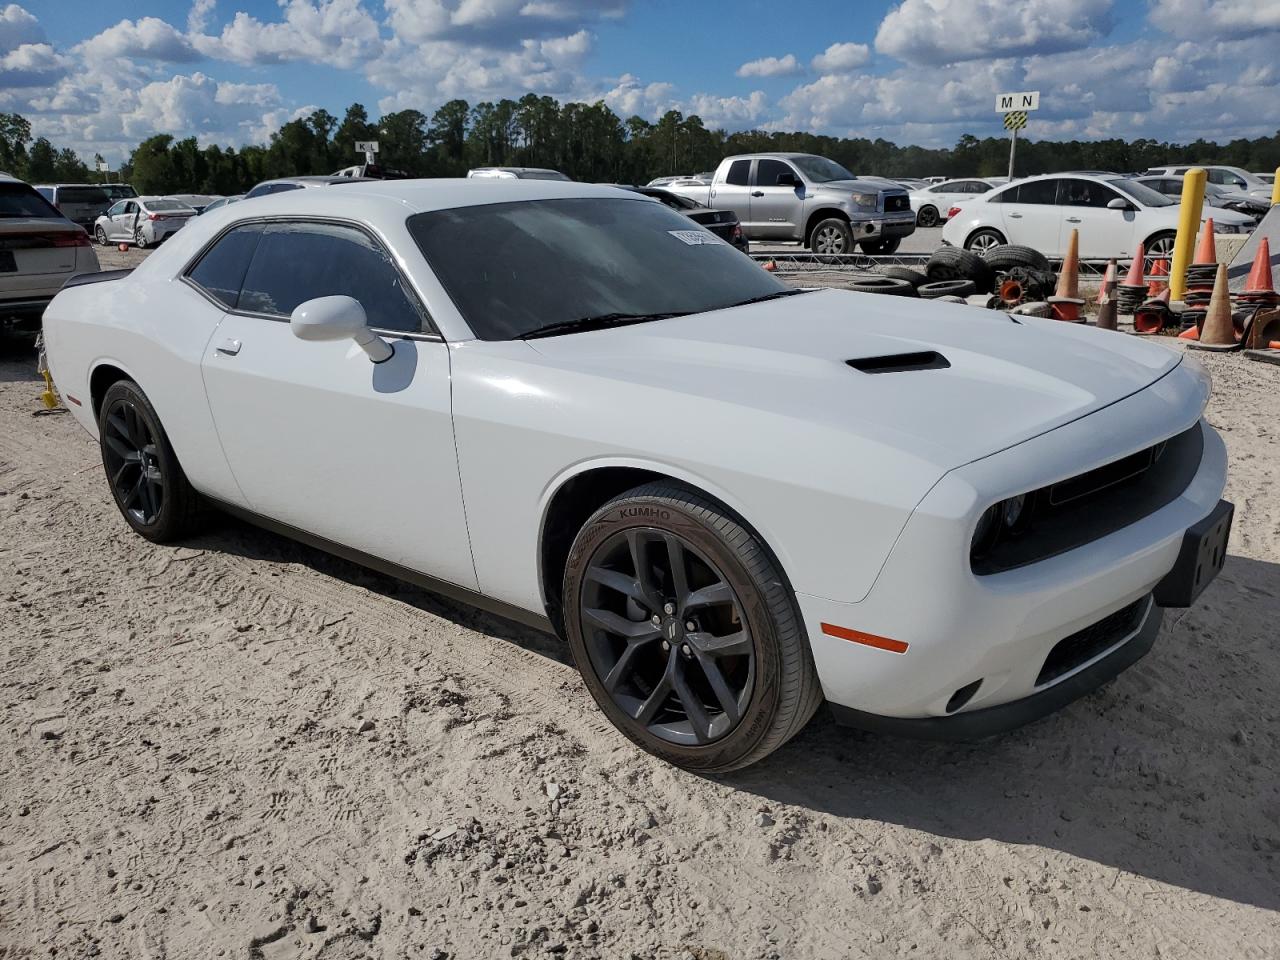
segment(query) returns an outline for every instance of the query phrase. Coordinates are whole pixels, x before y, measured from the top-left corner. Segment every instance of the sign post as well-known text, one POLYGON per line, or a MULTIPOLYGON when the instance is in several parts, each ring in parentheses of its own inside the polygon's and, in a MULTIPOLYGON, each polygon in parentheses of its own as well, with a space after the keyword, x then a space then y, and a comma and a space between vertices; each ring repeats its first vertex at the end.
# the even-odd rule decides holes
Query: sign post
POLYGON ((104 160, 99 160, 96 165, 98 172, 105 174, 105 178, 106 182, 110 182, 109 173, 109 166, 108 162, 104 160))
POLYGON ((375 156, 379 151, 379 141, 355 141, 355 148, 356 152, 365 154, 365 164, 373 164, 375 161, 375 156))
POLYGON ((996 112, 1004 115, 1004 127, 1010 131, 1011 138, 1008 177, 1011 181, 1014 177, 1014 168, 1018 130, 1025 128, 1029 112, 1039 109, 1039 91, 998 94, 996 100, 996 112))

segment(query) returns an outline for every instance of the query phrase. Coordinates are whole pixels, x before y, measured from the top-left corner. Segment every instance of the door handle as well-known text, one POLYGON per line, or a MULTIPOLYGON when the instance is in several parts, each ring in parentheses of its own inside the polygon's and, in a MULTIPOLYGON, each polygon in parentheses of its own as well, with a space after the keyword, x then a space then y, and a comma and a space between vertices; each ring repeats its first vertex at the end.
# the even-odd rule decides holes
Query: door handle
POLYGON ((754 197, 762 197, 765 195, 763 191, 756 190, 758 191, 752 191, 751 196, 754 197))
POLYGON ((1068 217, 1065 222, 1072 223, 1078 223, 1082 222, 1081 218, 1075 217, 1068 217))
POLYGON ((242 346, 241 340, 233 338, 228 338, 216 347, 217 352, 226 355, 233 356, 239 353, 242 346))
POLYGON ((1023 215, 1015 212, 1011 212, 1008 217, 1015 219, 1019 219, 1023 217, 1023 215))

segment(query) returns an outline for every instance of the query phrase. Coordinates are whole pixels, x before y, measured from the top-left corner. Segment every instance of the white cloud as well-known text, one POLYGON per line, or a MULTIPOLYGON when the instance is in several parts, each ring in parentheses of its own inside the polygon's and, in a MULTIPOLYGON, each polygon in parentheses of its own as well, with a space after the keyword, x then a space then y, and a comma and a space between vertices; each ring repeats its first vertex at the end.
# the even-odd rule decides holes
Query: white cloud
POLYGON ((56 53, 53 47, 46 43, 24 43, 0 56, 0 88, 23 88, 44 86, 55 82, 64 76, 70 68, 70 60, 56 53))
POLYGON ((167 22, 154 17, 143 17, 136 21, 124 20, 82 43, 78 49, 86 59, 93 61, 116 57, 130 57, 171 62, 183 62, 197 60, 201 55, 193 46, 189 38, 167 22))
POLYGON ((793 54, 789 53, 780 58, 771 56, 747 62, 741 65, 736 72, 736 76, 745 78, 750 77, 767 78, 794 75, 804 71, 793 54))
POLYGON ((46 36, 36 17, 17 4, 11 3, 0 10, 0 52, 11 51, 24 44, 39 44, 46 42, 46 36))
POLYGON ((1160 29, 1181 38, 1191 39, 1249 37, 1280 29, 1280 5, 1270 0, 1161 0, 1152 0, 1149 13, 1150 22, 1160 29))
POLYGON ((756 127, 767 115, 770 101, 762 91, 753 91, 748 97, 731 96, 724 97, 703 93, 692 95, 686 106, 686 113, 698 115, 707 127, 735 131, 756 127))
POLYGON ((643 83, 631 74, 623 74, 612 88, 603 93, 581 98, 589 101, 602 100, 616 113, 624 119, 637 115, 648 118, 661 114, 677 106, 673 98, 675 88, 673 84, 665 82, 643 83))
POLYGON ((849 42, 832 43, 823 53, 812 57, 811 67, 819 74, 832 74, 849 73, 867 64, 870 58, 870 48, 865 44, 849 42))
POLYGON ((201 34, 205 32, 210 18, 215 10, 217 0, 193 0, 187 18, 187 32, 191 34, 201 34))
POLYGON ((303 60, 345 68, 352 68, 372 59, 381 51, 383 44, 377 22, 360 0, 280 0, 286 17, 280 22, 265 23, 240 10, 218 36, 197 36, 193 38, 194 45, 208 56, 248 65, 271 64, 303 60))
POLYGON ((1004 0, 904 0, 881 21, 875 40, 875 50, 907 62, 922 65, 952 63, 985 58, 1061 52, 1085 47, 1111 32, 1112 0, 1023 0, 1014 4, 1004 0))
POLYGON ((626 11, 625 0, 384 0, 389 24, 397 38, 411 44, 443 40, 466 40, 494 47, 512 46, 522 40, 563 34, 566 28, 581 27, 602 19, 616 19, 626 11))

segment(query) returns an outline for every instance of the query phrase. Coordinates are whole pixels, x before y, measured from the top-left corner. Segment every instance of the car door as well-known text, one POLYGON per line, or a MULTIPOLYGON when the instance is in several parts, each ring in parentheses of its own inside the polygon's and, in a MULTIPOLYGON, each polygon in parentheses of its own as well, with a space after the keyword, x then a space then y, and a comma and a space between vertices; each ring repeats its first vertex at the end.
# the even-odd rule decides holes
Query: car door
POLYGON ((103 231, 108 239, 114 239, 116 235, 116 218, 122 214, 126 201, 121 201, 114 203, 105 213, 106 222, 103 226, 103 231))
POLYGON ((1004 233, 1009 242, 1033 247, 1048 256, 1060 256, 1059 238, 1061 211, 1056 202, 1058 179, 1027 181, 1006 189, 999 195, 1001 202, 997 204, 1005 226, 1004 233))
POLYGON ((224 455, 246 501, 254 512, 327 540, 470 589, 477 586, 463 509, 451 414, 450 364, 447 345, 433 330, 418 299, 380 240, 355 223, 300 220, 240 224, 223 235, 192 269, 187 279, 199 286, 208 259, 232 259, 235 268, 209 272, 243 276, 237 290, 204 290, 226 309, 201 365, 205 389, 224 455), (394 345, 393 357, 377 365, 352 341, 304 342, 292 334, 289 315, 300 302, 330 295, 352 296, 363 305, 370 324, 394 345))
POLYGON ((1059 245, 1064 251, 1068 245, 1072 228, 1079 231, 1079 253, 1082 258, 1107 258, 1129 256, 1133 249, 1136 214, 1133 203, 1112 188, 1098 181, 1079 178, 1062 178, 1059 184, 1058 201, 1063 213, 1059 245), (1125 209, 1111 209, 1106 205, 1116 199, 1125 200, 1125 209))
POLYGON ((731 162, 724 181, 713 183, 709 194, 710 206, 714 208, 731 210, 737 215, 745 232, 750 216, 750 169, 752 161, 748 159, 741 159, 731 162))
POLYGON ((754 236, 764 239, 772 238, 785 239, 795 236, 798 231, 796 220, 803 208, 803 186, 777 183, 779 177, 794 177, 797 184, 803 184, 798 172, 789 164, 781 160, 770 158, 761 158, 756 161, 750 194, 750 220, 754 236))
POLYGON ((140 206, 136 200, 129 200, 124 203, 119 213, 113 217, 113 238, 121 240, 132 240, 134 236, 134 231, 140 210, 140 206))

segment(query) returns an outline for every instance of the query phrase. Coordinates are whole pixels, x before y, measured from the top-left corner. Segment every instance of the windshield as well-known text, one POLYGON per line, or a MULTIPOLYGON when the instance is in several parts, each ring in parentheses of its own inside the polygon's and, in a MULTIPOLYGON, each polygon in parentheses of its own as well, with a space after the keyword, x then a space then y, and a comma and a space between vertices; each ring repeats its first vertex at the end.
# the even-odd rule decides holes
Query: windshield
POLYGON ((643 199, 580 198, 486 204, 418 214, 408 219, 408 228, 437 277, 477 337, 486 340, 516 339, 548 325, 610 315, 655 315, 709 311, 791 289, 733 247, 663 205, 643 199))
POLYGON ((182 202, 174 200, 153 200, 145 202, 146 209, 153 211, 163 211, 194 212, 193 208, 182 202))
POLYGON ((61 213, 30 186, 19 182, 0 183, 0 218, 20 218, 27 217, 57 219, 62 219, 61 213))
POLYGON ((1119 190, 1146 207, 1164 207, 1172 205, 1176 205, 1175 201, 1145 185, 1132 180, 1116 178, 1105 181, 1111 186, 1119 190))
POLYGON ((799 168, 807 179, 816 183, 856 179, 854 175, 841 165, 823 157, 808 155, 787 158, 799 168))

